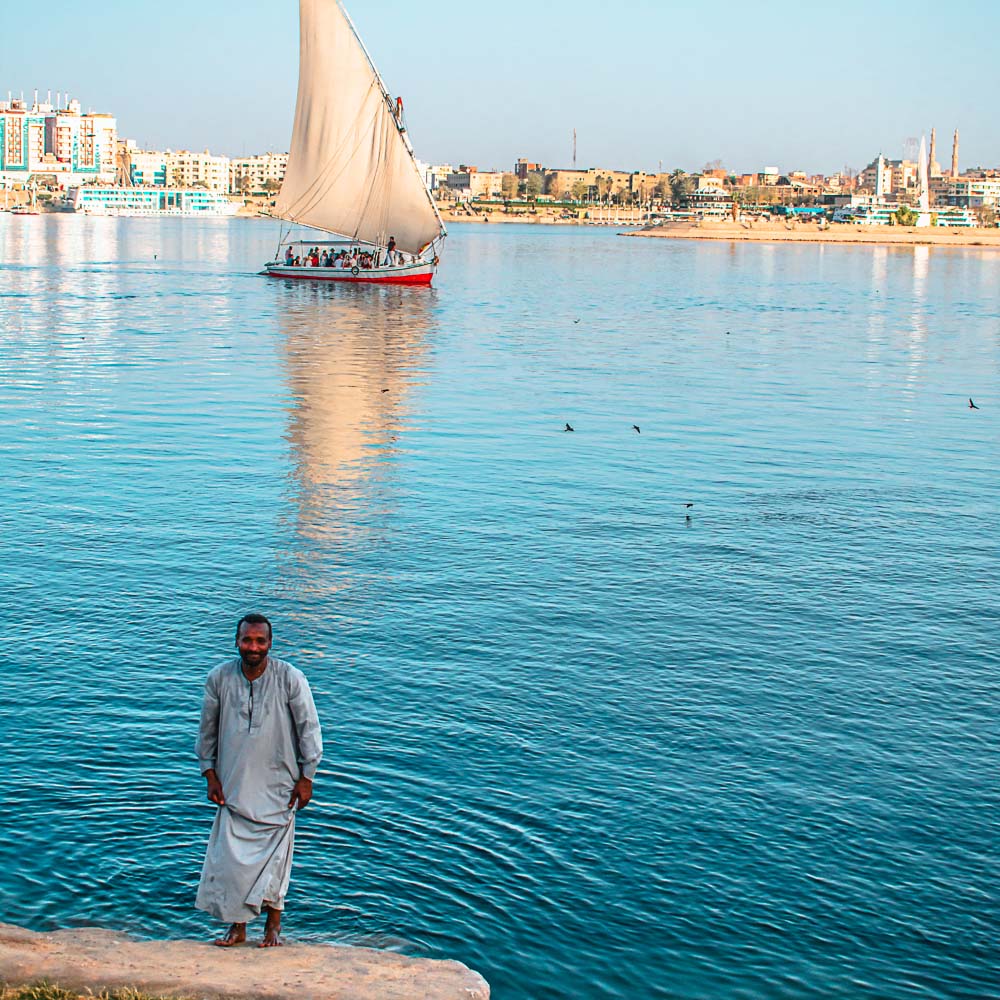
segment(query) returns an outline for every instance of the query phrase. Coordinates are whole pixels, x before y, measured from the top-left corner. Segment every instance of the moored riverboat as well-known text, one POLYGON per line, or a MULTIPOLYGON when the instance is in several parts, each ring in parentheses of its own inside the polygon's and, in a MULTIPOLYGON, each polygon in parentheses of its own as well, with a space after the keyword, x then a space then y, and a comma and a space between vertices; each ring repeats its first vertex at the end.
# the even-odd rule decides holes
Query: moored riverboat
POLYGON ((118 187, 94 185, 70 189, 68 196, 69 206, 73 212, 93 216, 134 217, 183 216, 200 217, 229 217, 236 214, 238 207, 224 193, 202 189, 143 187, 118 187))

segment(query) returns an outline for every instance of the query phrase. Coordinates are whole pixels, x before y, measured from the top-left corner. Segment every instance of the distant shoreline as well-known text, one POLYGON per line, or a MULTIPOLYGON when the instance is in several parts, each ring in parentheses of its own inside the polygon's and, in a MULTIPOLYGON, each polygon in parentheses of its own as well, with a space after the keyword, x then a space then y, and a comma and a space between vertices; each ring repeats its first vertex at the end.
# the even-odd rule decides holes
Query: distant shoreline
POLYGON ((444 223, 515 224, 574 226, 594 226, 641 227, 647 224, 645 220, 638 217, 640 213, 636 210, 634 219, 626 218, 630 213, 628 209, 622 210, 615 219, 585 218, 583 211, 575 215, 541 205, 533 212, 529 210, 505 212, 488 208, 481 208, 467 213, 458 211, 439 205, 439 212, 444 223))
POLYGON ((713 240, 748 242, 817 243, 861 244, 899 246, 934 246, 1000 249, 1000 229, 921 228, 893 226, 838 224, 822 227, 812 223, 788 225, 771 221, 744 225, 730 222, 672 223, 623 234, 628 236, 661 239, 713 240))

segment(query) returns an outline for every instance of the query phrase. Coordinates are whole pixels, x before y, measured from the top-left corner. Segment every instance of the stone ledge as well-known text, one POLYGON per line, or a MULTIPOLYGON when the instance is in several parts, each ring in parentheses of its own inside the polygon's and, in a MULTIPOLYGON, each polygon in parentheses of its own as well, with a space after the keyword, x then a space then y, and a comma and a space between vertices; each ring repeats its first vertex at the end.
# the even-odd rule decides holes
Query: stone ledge
POLYGON ((290 943, 278 949, 259 949, 252 944, 224 950, 207 943, 190 941, 140 941, 115 932, 91 928, 40 933, 0 923, 0 982, 18 986, 44 979, 68 989, 95 990, 133 987, 150 993, 210 1000, 449 1000, 489 1000, 489 986, 480 975, 458 962, 416 958, 365 948, 290 943))

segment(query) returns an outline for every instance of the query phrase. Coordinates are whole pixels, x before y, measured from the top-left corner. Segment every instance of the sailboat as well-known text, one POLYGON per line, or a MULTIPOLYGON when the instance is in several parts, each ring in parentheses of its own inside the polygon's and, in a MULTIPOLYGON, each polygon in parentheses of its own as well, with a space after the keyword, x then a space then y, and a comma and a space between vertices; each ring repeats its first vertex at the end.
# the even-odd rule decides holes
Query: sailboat
POLYGON ((340 0, 300 0, 300 63, 297 101, 287 169, 272 214, 290 225, 282 230, 274 260, 265 265, 266 273, 276 277, 329 281, 429 285, 439 263, 438 253, 446 231, 433 198, 418 167, 406 129, 402 100, 391 96, 340 0), (321 231, 330 238, 290 238, 295 225, 321 231))

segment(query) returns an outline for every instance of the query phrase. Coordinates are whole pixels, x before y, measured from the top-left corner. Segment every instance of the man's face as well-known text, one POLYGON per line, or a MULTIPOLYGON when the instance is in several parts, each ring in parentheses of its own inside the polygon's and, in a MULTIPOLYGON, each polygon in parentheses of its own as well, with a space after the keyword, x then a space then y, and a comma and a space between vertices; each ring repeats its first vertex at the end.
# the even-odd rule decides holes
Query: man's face
POLYGON ((271 646, 271 641, 268 626, 262 623, 258 624, 243 623, 240 628, 237 644, 241 657, 245 665, 253 669, 260 667, 265 661, 271 646))

